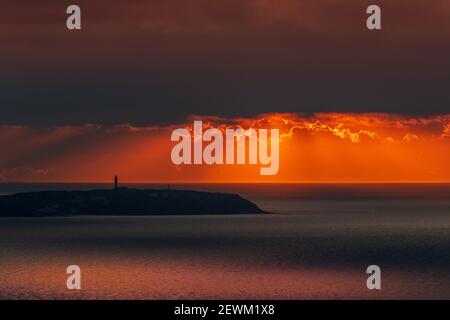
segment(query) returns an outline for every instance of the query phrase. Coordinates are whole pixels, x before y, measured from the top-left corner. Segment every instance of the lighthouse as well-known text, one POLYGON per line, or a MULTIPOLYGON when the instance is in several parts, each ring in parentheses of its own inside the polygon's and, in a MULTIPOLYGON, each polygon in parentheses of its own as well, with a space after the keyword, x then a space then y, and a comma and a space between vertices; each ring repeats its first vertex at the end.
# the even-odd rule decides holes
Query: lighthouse
POLYGON ((114 190, 118 190, 118 177, 116 174, 114 177, 114 190))

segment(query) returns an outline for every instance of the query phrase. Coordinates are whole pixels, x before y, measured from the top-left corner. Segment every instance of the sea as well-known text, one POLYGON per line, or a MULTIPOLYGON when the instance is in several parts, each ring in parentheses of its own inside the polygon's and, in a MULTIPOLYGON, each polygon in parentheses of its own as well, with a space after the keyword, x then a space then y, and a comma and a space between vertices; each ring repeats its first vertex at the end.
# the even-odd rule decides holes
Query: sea
MULTIPOLYGON (((266 214, 242 215, 136 216, 85 216, 30 218, 0 218, 0 299, 450 299, 450 184, 219 184, 163 185, 129 184, 134 188, 181 189, 236 193, 256 203, 266 214), (78 265, 81 270, 81 290, 68 290, 66 285, 67 275, 66 270, 69 265, 78 265), (380 267, 381 290, 367 288, 367 268, 373 265, 380 267)), ((45 190, 86 190, 112 187, 107 184, 0 184, 0 194, 45 190)))

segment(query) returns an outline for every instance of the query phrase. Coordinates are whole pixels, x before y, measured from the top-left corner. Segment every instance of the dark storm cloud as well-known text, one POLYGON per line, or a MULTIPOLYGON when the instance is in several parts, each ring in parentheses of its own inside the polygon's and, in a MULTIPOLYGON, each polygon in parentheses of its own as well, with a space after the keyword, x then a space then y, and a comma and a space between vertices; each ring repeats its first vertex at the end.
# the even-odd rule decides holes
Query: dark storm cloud
POLYGON ((450 103, 450 4, 444 0, 420 1, 378 1, 383 11, 383 31, 371 33, 365 29, 365 9, 373 1, 299 0, 155 1, 75 1, 83 10, 83 31, 69 33, 65 28, 65 1, 39 1, 23 0, 2 3, 0 10, 0 89, 1 123, 40 126, 92 123, 116 124, 129 123, 140 125, 181 121, 189 114, 228 116, 249 116, 266 112, 308 112, 331 111, 347 112, 448 113, 450 103))

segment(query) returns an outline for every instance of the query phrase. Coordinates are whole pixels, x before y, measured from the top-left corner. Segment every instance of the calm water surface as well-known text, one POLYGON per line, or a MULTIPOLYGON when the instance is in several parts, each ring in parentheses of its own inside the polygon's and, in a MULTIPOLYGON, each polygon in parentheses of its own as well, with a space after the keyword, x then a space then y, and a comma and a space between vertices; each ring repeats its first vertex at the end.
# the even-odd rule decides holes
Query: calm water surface
POLYGON ((351 298, 374 299, 380 298, 409 299, 423 298, 450 299, 450 202, 444 198, 429 200, 382 200, 376 197, 338 201, 330 197, 310 196, 308 200, 300 195, 290 194, 279 188, 278 193, 246 188, 242 193, 268 211, 275 214, 228 216, 112 217, 11 218, 0 219, 0 298, 51 298, 196 299, 234 298, 307 299, 351 298), (82 270, 82 290, 77 292, 67 291, 65 269, 70 264, 78 264, 82 270), (373 263, 382 268, 382 291, 367 291, 365 269, 373 263))

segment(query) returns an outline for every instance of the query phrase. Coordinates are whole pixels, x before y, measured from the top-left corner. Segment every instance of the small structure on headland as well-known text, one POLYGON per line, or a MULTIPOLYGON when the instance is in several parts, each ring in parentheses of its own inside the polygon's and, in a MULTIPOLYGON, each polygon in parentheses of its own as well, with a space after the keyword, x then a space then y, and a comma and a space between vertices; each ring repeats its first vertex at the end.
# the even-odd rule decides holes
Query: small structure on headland
POLYGON ((118 190, 118 177, 119 176, 115 175, 114 180, 114 190, 118 190))

